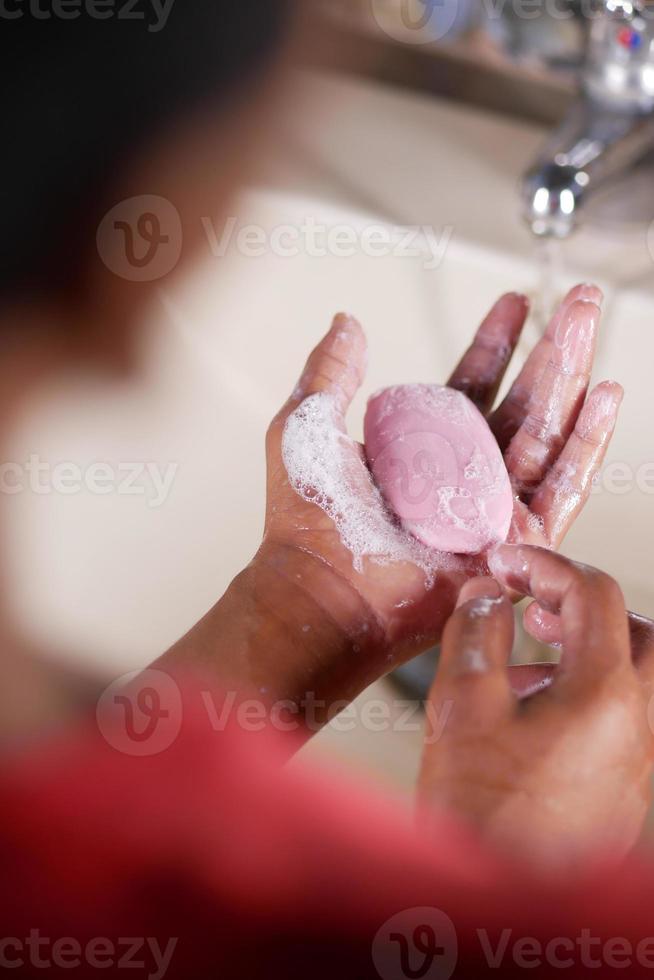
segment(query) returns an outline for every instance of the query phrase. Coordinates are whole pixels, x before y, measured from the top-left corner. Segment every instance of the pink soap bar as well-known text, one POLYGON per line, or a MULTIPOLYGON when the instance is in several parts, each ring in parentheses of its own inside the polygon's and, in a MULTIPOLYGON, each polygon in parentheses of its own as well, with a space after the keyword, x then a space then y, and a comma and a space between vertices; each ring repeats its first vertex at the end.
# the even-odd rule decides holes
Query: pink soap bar
POLYGON ((500 449, 483 416, 466 396, 455 390, 435 385, 415 384, 388 388, 373 396, 368 403, 364 426, 366 454, 376 483, 387 503, 406 529, 425 544, 438 550, 456 553, 477 553, 507 538, 513 511, 512 489, 500 449))

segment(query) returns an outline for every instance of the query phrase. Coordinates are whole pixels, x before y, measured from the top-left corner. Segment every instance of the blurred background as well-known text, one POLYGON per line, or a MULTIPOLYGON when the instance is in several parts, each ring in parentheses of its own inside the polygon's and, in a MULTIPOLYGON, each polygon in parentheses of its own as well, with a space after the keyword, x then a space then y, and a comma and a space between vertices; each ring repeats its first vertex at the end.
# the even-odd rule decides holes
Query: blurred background
MULTIPOLYGON (((650 557, 654 550, 654 440, 650 396, 654 343, 654 184, 650 157, 654 139, 654 23, 645 4, 555 0, 325 0, 316 3, 285 94, 284 108, 249 183, 226 221, 206 212, 198 261, 180 277, 164 278, 146 318, 148 326, 143 376, 119 383, 73 376, 43 393, 20 420, 10 458, 73 468, 58 488, 9 495, 13 611, 29 637, 112 677, 145 665, 170 645, 214 603, 259 545, 264 509, 264 436, 267 424, 292 389, 307 354, 340 309, 359 316, 370 338, 370 372, 351 412, 351 430, 360 439, 366 397, 378 387, 401 382, 444 381, 487 309, 503 291, 528 292, 534 306, 515 360, 532 346, 557 298, 575 281, 597 280, 607 295, 595 377, 620 380, 627 392, 619 428, 592 500, 563 548, 569 555, 603 567, 620 580, 631 608, 654 617, 654 589, 650 557), (107 490, 97 478, 102 472, 121 475, 107 490)), ((418 690, 406 679, 381 681, 363 695, 353 716, 324 730, 301 754, 327 755, 339 766, 362 769, 409 801, 423 733, 418 690), (377 701, 388 705, 392 722, 383 732, 366 722, 363 707, 377 701)), ((518 635, 515 659, 553 659, 518 635)), ((434 658, 417 668, 428 679, 434 658)))

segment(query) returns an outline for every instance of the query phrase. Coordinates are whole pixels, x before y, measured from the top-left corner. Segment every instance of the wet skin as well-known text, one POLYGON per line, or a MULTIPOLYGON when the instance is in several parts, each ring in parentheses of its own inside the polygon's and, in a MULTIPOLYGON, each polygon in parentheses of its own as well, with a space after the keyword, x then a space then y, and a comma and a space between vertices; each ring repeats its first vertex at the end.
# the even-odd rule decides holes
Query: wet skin
MULTIPOLYGON (((234 684, 265 692, 266 699, 289 698, 299 704, 308 691, 325 703, 325 721, 334 702, 342 706, 386 672, 438 641, 464 582, 488 571, 484 556, 457 559, 426 589, 424 572, 410 561, 382 565, 368 560, 358 572, 331 519, 316 505, 302 499, 289 485, 280 449, 286 419, 305 398, 321 391, 333 396, 336 426, 346 432, 345 414, 365 375, 366 341, 362 328, 352 316, 338 315, 327 335, 310 355, 297 387, 269 428, 266 445, 268 482, 265 532, 259 552, 209 614, 160 661, 164 664, 198 662, 234 684)), ((447 383, 466 393, 484 413, 503 453, 516 496, 509 540, 556 548, 586 502, 614 428, 622 393, 620 386, 606 381, 587 394, 600 315, 601 293, 596 287, 581 285, 571 290, 518 374, 506 398, 493 410, 496 394, 519 337, 527 312, 527 299, 516 294, 503 295, 488 315, 447 383)), ((357 493, 371 493, 371 480, 360 445, 351 440, 344 443, 357 493)), ((511 673, 517 689, 530 685, 539 673, 527 668, 511 673)))

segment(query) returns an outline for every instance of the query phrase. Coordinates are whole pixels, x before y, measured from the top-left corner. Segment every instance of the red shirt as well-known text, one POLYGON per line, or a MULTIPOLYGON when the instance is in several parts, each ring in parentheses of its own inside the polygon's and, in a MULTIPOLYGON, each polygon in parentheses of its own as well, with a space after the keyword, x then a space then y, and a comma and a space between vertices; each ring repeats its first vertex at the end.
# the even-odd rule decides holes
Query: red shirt
MULTIPOLYGON (((619 873, 596 870, 572 881, 537 881, 488 850, 446 816, 434 819, 428 831, 412 830, 392 802, 334 778, 328 771, 284 767, 294 737, 271 730, 245 731, 234 710, 221 717, 207 709, 208 694, 195 683, 180 685, 179 703, 164 709, 165 699, 143 702, 140 720, 120 697, 112 714, 101 701, 97 716, 55 739, 4 757, 0 770, 0 967, 19 975, 193 977, 415 978, 546 976, 654 976, 654 877, 650 857, 639 856, 619 873)), ((213 705, 225 703, 212 691, 213 705)))

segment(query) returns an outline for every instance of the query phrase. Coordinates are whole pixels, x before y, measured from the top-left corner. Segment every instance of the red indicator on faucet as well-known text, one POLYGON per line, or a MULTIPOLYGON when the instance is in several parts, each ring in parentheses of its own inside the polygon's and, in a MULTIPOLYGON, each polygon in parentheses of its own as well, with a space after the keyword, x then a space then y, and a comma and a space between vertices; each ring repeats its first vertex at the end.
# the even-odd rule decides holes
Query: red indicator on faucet
POLYGON ((624 27, 618 32, 617 39, 618 43, 624 47, 633 50, 637 49, 641 45, 642 37, 635 31, 628 27, 624 27))

